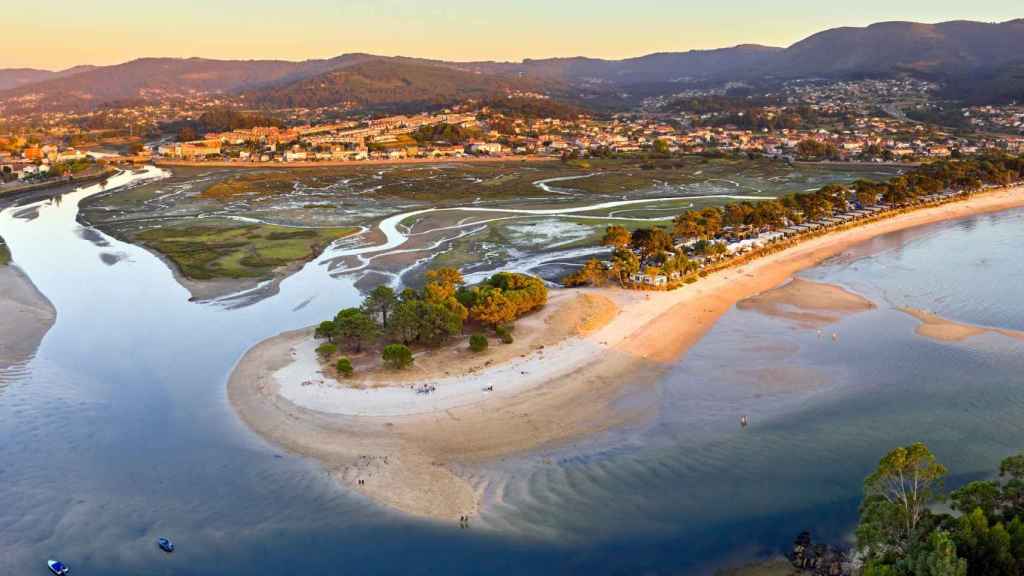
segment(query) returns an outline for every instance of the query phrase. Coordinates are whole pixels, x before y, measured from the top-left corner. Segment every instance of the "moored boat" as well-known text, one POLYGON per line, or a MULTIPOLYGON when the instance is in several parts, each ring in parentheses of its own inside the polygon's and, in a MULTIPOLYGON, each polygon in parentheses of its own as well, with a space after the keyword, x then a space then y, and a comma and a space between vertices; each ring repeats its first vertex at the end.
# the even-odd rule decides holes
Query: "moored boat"
POLYGON ((160 549, 168 553, 174 552, 175 547, 172 541, 167 538, 160 537, 162 538, 158 538, 157 543, 160 549))

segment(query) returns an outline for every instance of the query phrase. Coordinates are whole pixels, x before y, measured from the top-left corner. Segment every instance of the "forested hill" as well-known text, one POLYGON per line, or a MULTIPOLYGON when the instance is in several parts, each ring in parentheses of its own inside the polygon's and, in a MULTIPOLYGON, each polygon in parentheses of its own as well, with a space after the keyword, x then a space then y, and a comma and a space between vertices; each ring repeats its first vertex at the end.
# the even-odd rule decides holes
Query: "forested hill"
POLYGON ((329 72, 286 85, 274 86, 247 92, 243 95, 247 101, 259 107, 272 108, 310 108, 350 104, 356 107, 371 107, 379 109, 419 108, 451 104, 469 99, 481 100, 505 95, 512 91, 557 90, 563 88, 557 82, 501 76, 464 70, 436 64, 392 59, 377 59, 329 72))

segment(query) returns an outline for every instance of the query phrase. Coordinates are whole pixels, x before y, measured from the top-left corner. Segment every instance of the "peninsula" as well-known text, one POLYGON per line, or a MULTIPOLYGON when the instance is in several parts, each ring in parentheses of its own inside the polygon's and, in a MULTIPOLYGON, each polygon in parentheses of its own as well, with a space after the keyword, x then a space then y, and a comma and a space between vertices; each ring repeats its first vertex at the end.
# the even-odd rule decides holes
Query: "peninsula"
MULTIPOLYGON (((454 376, 439 378, 436 372, 390 383, 378 379, 372 387, 354 388, 325 375, 317 360, 313 329, 286 333, 254 346, 240 361, 229 380, 229 399, 245 422, 264 437, 288 449, 320 459, 338 480, 379 502, 409 514, 450 521, 477 513, 482 497, 462 472, 467 466, 570 441, 630 423, 642 423, 655 412, 652 406, 617 408, 613 403, 628 386, 651 386, 734 305, 785 284, 794 274, 871 238, 903 229, 1024 206, 1024 187, 1009 186, 916 208, 907 207, 867 221, 813 234, 710 271, 698 281, 671 291, 642 291, 613 288, 558 289, 546 308, 529 322, 545 332, 555 324, 554 337, 528 353, 459 373, 481 359, 472 355, 470 365, 449 357, 445 364, 454 376), (618 311, 583 330, 568 330, 554 320, 560 315, 572 318, 587 300, 618 311), (424 385, 436 386, 435 394, 417 395, 415 388, 424 385)), ((770 305, 786 304, 819 326, 872 306, 861 297, 837 288, 802 281, 798 286, 767 297, 770 305)))

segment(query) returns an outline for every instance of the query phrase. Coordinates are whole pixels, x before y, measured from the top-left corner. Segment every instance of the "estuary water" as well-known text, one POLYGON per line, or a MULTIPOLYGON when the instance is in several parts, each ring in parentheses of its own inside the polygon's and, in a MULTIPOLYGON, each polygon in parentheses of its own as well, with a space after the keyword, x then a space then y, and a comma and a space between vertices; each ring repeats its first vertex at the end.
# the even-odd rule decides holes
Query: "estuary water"
MULTIPOLYGON (((77 203, 98 189, 90 187, 53 200, 0 212, 0 229, 18 264, 54 304, 59 317, 32 361, 0 373, 0 574, 44 574, 46 558, 62 558, 78 575, 359 573, 364 574, 698 574, 782 550, 802 528, 834 542, 847 538, 855 521, 862 480, 885 451, 898 444, 925 440, 953 473, 950 486, 988 474, 1002 458, 1024 447, 1024 344, 991 334, 956 344, 929 341, 914 334, 915 321, 896 307, 923 307, 957 321, 1024 329, 1024 305, 1018 294, 1024 263, 1017 253, 1024 240, 1024 212, 1017 211, 953 222, 879 238, 804 273, 815 280, 839 283, 876 301, 878 308, 830 327, 838 341, 752 311, 731 310, 655 389, 630 390, 621 402, 656 400, 661 408, 656 420, 562 448, 507 460, 470 472, 486 495, 486 510, 470 531, 403 518, 343 490, 315 463, 270 446, 247 430, 227 404, 225 381, 236 361, 252 344, 283 331, 310 325, 359 299, 347 276, 334 277, 325 262, 346 249, 331 252, 281 283, 279 293, 247 307, 192 303, 164 264, 148 252, 77 224, 77 203), (152 543, 158 535, 174 538, 179 551, 165 556, 152 543), (749 415, 750 427, 740 429, 738 416, 749 415)), ((146 174, 112 177, 109 188, 161 175, 151 167, 146 174)))

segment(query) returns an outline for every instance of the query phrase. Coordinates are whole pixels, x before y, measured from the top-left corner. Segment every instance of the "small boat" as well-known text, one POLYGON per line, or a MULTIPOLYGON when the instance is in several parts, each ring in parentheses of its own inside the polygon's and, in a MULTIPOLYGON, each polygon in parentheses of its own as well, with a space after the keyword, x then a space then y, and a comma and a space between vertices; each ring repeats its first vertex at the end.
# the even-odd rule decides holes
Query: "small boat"
POLYGON ((63 564, 59 561, 52 560, 48 560, 47 564, 51 573, 57 576, 62 576, 70 574, 70 570, 63 564))
POLYGON ((161 537, 162 538, 158 538, 157 543, 160 549, 168 553, 173 552, 175 548, 174 544, 169 539, 161 537))

